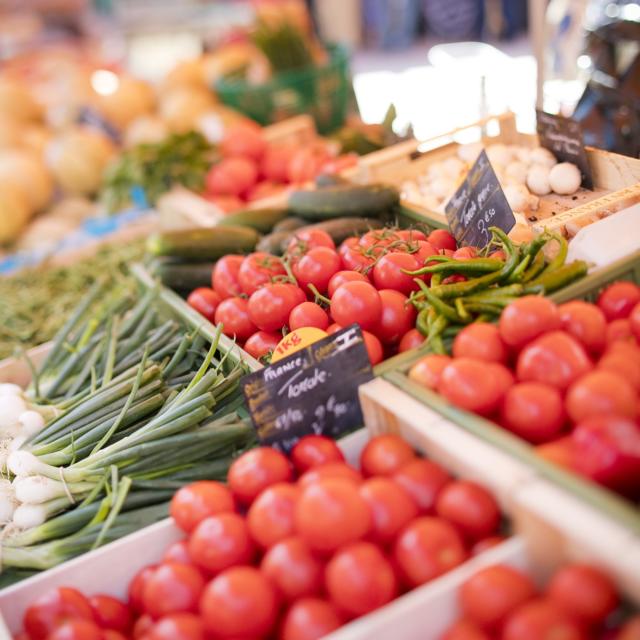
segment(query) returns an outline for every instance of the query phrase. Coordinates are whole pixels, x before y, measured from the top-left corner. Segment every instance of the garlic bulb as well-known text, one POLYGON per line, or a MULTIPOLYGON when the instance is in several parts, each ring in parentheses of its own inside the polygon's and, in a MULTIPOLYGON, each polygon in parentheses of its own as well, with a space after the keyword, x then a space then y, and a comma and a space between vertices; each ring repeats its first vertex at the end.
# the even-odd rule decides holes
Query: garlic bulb
POLYGON ((549 172, 549 183, 552 190, 559 195, 569 195, 574 193, 579 189, 581 182, 581 173, 577 166, 571 163, 564 162, 555 165, 549 172))

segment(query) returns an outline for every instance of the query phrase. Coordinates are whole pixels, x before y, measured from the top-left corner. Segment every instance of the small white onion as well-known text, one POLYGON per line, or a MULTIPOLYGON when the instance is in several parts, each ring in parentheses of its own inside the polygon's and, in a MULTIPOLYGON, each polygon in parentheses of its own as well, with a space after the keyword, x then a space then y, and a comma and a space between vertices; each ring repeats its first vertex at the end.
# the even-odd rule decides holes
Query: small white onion
POLYGON ((37 434, 45 425, 45 421, 41 414, 36 411, 28 410, 20 415, 19 420, 22 427, 22 433, 28 437, 37 434))
POLYGON ((0 524, 5 524, 11 521, 14 511, 18 505, 11 482, 3 478, 0 482, 0 524))
POLYGON ((551 192, 551 188, 549 184, 549 168, 544 165, 533 165, 529 170, 527 177, 527 186, 531 192, 539 196, 544 196, 551 192))
POLYGON ((0 397, 5 396, 11 396, 13 395, 18 396, 22 395, 22 390, 20 386, 15 384, 9 383, 2 383, 0 386, 0 397))
POLYGON ((533 164, 540 164, 546 166, 550 168, 557 164, 557 160, 553 154, 547 149, 543 147, 537 147, 530 152, 530 162, 533 164))
POLYGON ((28 409, 23 399, 16 395, 7 395, 0 397, 0 428, 5 427, 10 427, 18 423, 19 416, 28 409))
POLYGON ((522 162, 518 161, 512 161, 506 166, 505 173, 507 178, 514 182, 519 184, 523 184, 526 182, 528 169, 527 170, 527 165, 522 162))
POLYGON ((46 521, 46 510, 40 505, 22 504, 16 508, 13 514, 13 523, 18 527, 22 529, 28 529, 39 526, 46 521))
POLYGON ((42 464, 38 458, 30 452, 21 450, 17 450, 10 453, 7 460, 7 465, 10 471, 16 476, 27 476, 39 474, 42 464))
POLYGON ((524 186, 511 184, 504 187, 503 191, 508 202, 511 208, 514 212, 518 211, 519 212, 527 210, 529 205, 529 192, 524 186))
POLYGON ((581 182, 581 173, 577 166, 571 163, 564 162, 556 165, 549 171, 549 183, 552 190, 559 195, 570 195, 574 193, 579 189, 581 182))
POLYGON ((43 476, 36 475, 27 477, 18 477, 14 480, 13 484, 15 495, 19 502, 27 504, 41 504, 53 499, 66 496, 66 492, 63 483, 43 476))

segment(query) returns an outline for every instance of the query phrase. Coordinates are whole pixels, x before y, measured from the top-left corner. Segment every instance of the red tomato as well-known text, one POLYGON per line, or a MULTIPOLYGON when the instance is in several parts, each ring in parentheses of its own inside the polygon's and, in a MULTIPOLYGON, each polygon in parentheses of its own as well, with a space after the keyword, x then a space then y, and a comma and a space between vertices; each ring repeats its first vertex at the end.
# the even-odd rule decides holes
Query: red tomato
POLYGON ((568 614, 589 624, 595 624, 602 623, 618 606, 619 600, 615 584, 608 576, 596 568, 585 564, 569 564, 559 569, 554 575, 547 587, 547 595, 568 614))
POLYGON ((493 324, 481 322, 474 322, 461 330, 453 341, 453 357, 458 358, 463 357, 492 362, 506 363, 508 355, 507 348, 500 335, 498 328, 493 324))
POLYGON ((617 319, 610 322, 606 329, 605 339, 608 346, 617 341, 630 341, 635 342, 635 337, 632 331, 630 320, 626 319, 617 319))
POLYGON ((229 487, 237 499, 244 505, 249 505, 265 488, 280 482, 289 482, 292 478, 292 470, 289 461, 285 455, 278 451, 269 447, 259 447, 247 451, 234 461, 229 469, 227 480, 229 487))
POLYGON ((358 161, 358 155, 355 153, 347 153, 327 161, 320 167, 323 174, 334 175, 346 169, 356 166, 358 161))
POLYGON ((287 174, 289 182, 294 183, 303 183, 314 179, 319 172, 320 168, 327 158, 326 150, 322 150, 312 147, 299 148, 292 156, 287 167, 287 174))
POLYGON ((150 630, 144 636, 145 640, 205 640, 205 633, 203 623, 199 616, 187 613, 176 613, 162 618, 152 626, 150 630))
POLYGON ((184 539, 173 543, 168 547, 162 557, 162 563, 173 562, 177 562, 179 563, 188 564, 192 562, 188 552, 188 544, 186 539, 184 539))
MULTIPOLYGON (((134 624, 132 635, 133 639, 137 640, 144 637, 146 639, 146 634, 152 629, 154 625, 154 621, 148 614, 144 614, 137 619, 134 624)), ((182 614, 185 615, 193 615, 191 614, 182 614)))
POLYGON ((303 327, 315 327, 325 331, 329 325, 329 317, 323 308, 319 305, 315 303, 306 301, 296 306, 291 312, 287 324, 292 331, 303 327))
MULTIPOLYGON (((398 237, 403 240, 409 243, 426 242, 427 240, 427 235, 422 231, 412 228, 407 229, 402 229, 395 232, 398 237)), ((438 253, 435 250, 432 255, 438 253)))
POLYGON ((464 246, 466 247, 461 247, 455 250, 452 256, 453 259, 458 260, 465 260, 472 259, 477 257, 478 252, 477 248, 470 246, 464 246))
POLYGON ((392 289, 407 295, 410 293, 419 289, 419 285, 415 282, 415 278, 421 278, 418 276, 411 276, 404 271, 417 271, 421 266, 416 258, 412 254, 402 253, 388 253, 380 258, 375 265, 373 269, 373 281, 377 289, 392 289))
POLYGON ((369 249, 376 248, 375 255, 380 255, 383 249, 401 240, 401 239, 396 230, 386 228, 382 228, 384 229, 372 230, 366 233, 360 238, 358 243, 362 248, 369 249))
POLYGON ((131 613, 127 605, 114 597, 102 594, 98 594, 89 598, 89 602, 93 610, 95 621, 104 629, 112 629, 126 634, 132 626, 132 618, 131 613))
POLYGON ((322 590, 323 573, 324 567, 322 563, 312 552, 306 543, 300 537, 289 537, 272 546, 265 554, 260 566, 262 572, 275 586, 280 594, 288 601, 294 601, 301 597, 317 595, 322 590))
POLYGON ((566 421, 566 417, 562 395, 555 387, 537 382, 519 383, 510 388, 505 395, 502 403, 500 420, 502 425, 522 438, 534 444, 543 443, 558 437, 566 421))
POLYGON ((585 419, 599 415, 616 415, 635 419, 638 409, 638 404, 636 392, 623 376, 607 370, 595 370, 581 377, 569 387, 566 398, 567 411, 572 420, 577 423, 585 419))
POLYGON ((441 229, 436 229, 430 233, 427 239, 430 244, 438 250, 449 249, 447 250, 455 251, 457 247, 455 239, 448 231, 441 229))
POLYGON ((247 522, 251 536, 258 545, 264 548, 268 548, 280 541, 294 534, 294 511, 300 492, 300 488, 294 484, 282 482, 272 485, 261 492, 253 502, 247 514, 247 522))
POLYGON ((234 337, 239 340, 243 341, 250 337, 258 329, 251 320, 248 307, 248 300, 238 297, 234 297, 225 299, 219 304, 215 314, 215 324, 222 323, 224 334, 230 337, 234 337))
POLYGON ((556 330, 561 327, 560 313, 557 306, 550 300, 541 296, 529 295, 515 300, 504 309, 499 319, 499 328, 502 339, 508 345, 519 349, 529 342, 544 333, 556 330))
POLYGON ((464 620, 459 620, 451 626, 440 640, 492 640, 491 637, 471 622, 464 620))
POLYGON ((327 335, 331 335, 340 331, 344 328, 336 323, 333 323, 329 325, 329 326, 326 330, 327 335))
POLYGON ((176 523, 183 531, 190 533, 201 521, 210 516, 222 513, 235 511, 235 503, 232 495, 228 488, 220 482, 203 480, 192 483, 181 488, 174 495, 170 504, 170 514, 176 523))
POLYGON ((317 598, 301 598, 294 603, 285 615, 280 635, 280 640, 319 640, 333 631, 338 629, 342 624, 342 618, 334 605, 327 601, 317 598))
POLYGON ((425 338, 417 329, 412 329, 405 333, 401 339, 398 346, 398 352, 403 353, 410 350, 417 349, 424 344, 425 338))
POLYGON ((326 232, 320 229, 308 228, 295 231, 293 237, 288 244, 286 252, 295 256, 301 255, 312 249, 320 247, 331 249, 335 249, 335 244, 332 237, 326 232))
POLYGON ((265 179, 278 183, 284 183, 288 182, 288 166, 291 159, 296 150, 295 145, 279 144, 269 144, 264 152, 260 166, 260 171, 265 179))
POLYGON ((441 517, 446 519, 456 526, 467 539, 478 540, 493 534, 498 528, 500 521, 500 512, 498 504, 490 493, 481 486, 473 482, 464 480, 454 480, 445 486, 439 494, 436 501, 436 513, 441 517))
POLYGON ((431 389, 436 389, 439 383, 443 370, 453 361, 449 356, 437 354, 429 354, 421 359, 413 365, 409 372, 409 378, 422 386, 431 389))
POLYGON ((607 326, 606 319, 600 308, 595 305, 579 300, 575 300, 559 306, 562 329, 581 342, 590 353, 597 354, 603 350, 605 345, 605 333, 607 326))
POLYGON ((371 517, 367 503, 360 495, 357 487, 352 481, 334 478, 325 478, 305 487, 297 503, 295 513, 295 526, 297 532, 313 550, 330 552, 345 544, 359 540, 369 532, 371 525, 371 517))
MULTIPOLYGON (((418 251, 414 254, 418 261, 420 267, 429 265, 430 266, 437 263, 428 260, 433 256, 438 255, 438 250, 427 241, 418 241, 418 251)), ((431 281, 431 274, 425 274, 423 277, 427 283, 431 281)))
POLYGON ((334 274, 338 272, 341 268, 341 261, 340 257, 336 251, 327 247, 316 247, 309 250, 296 261, 294 262, 292 270, 295 277, 298 282, 300 287, 313 293, 309 285, 312 285, 322 294, 326 293, 329 282, 334 274))
MULTIPOLYGON (((157 619, 165 615, 181 612, 195 613, 198 608, 198 602, 205 585, 205 581, 200 571, 194 565, 177 563, 166 563, 158 566, 146 582, 142 594, 142 598, 144 609, 152 618, 157 619)), ((189 549, 192 556, 192 542, 201 525, 200 524, 189 541, 189 549)), ((235 517, 239 517, 234 514, 226 514, 235 517)), ((197 563, 197 558, 193 558, 197 563)))
POLYGON ((375 477, 367 480, 359 487, 360 493, 370 507, 372 518, 372 538, 377 543, 384 544, 392 541, 401 529, 418 515, 418 507, 411 497, 399 484, 388 478, 382 477, 375 477))
POLYGON ((386 434, 371 438, 362 451, 360 457, 360 464, 363 474, 367 477, 379 475, 382 476, 391 476, 405 464, 410 461, 416 458, 414 450, 399 436, 392 434, 386 434))
POLYGON ((450 523, 440 518, 424 516, 416 519, 403 529, 394 544, 393 556, 406 584, 410 587, 418 586, 443 574, 464 562, 468 556, 460 535, 450 523))
POLYGON ((636 304, 640 301, 640 287, 630 282, 616 282, 605 289, 600 295, 596 303, 604 313, 608 321, 612 321, 618 319, 627 318, 636 304))
POLYGON ((570 386, 573 382, 592 369, 593 365, 581 344, 573 337, 563 331, 553 331, 541 336, 526 346, 521 352, 517 361, 517 376, 520 381, 535 381, 549 384, 563 391, 570 386))
POLYGON ((616 637, 616 640, 640 640, 640 615, 635 615, 627 620, 627 621, 623 626, 616 637))
POLYGON ((109 629, 100 630, 102 634, 101 636, 101 640, 127 640, 127 637, 123 634, 117 631, 109 629))
POLYGON ((222 160, 210 168, 205 178, 206 189, 210 194, 217 195, 239 196, 248 190, 256 183, 258 175, 257 167, 254 161, 243 157, 233 157, 222 160))
POLYGON ((258 569, 246 565, 228 569, 213 579, 206 587, 200 603, 200 612, 206 630, 215 637, 226 638, 262 638, 269 635, 276 622, 277 610, 277 597, 274 589, 268 580, 258 569))
POLYGON ((276 276, 281 276, 286 275, 286 271, 281 259, 273 255, 262 252, 254 252, 246 257, 242 262, 238 271, 238 281, 243 293, 250 296, 262 286, 271 283, 276 276))
POLYGON ((376 333, 382 342, 386 344, 395 344, 414 327, 416 316, 416 311, 413 305, 409 302, 407 297, 400 292, 390 289, 384 289, 379 292, 382 304, 382 311, 380 321, 376 333))
POLYGON ((375 264, 375 260, 374 256, 365 253, 361 247, 356 247, 341 253, 342 263, 343 269, 362 273, 371 277, 371 270, 375 264))
POLYGON ((357 322, 363 330, 374 331, 378 325, 382 311, 382 303, 379 293, 372 285, 365 282, 354 281, 345 283, 337 289, 331 299, 330 312, 334 321, 344 327, 348 326, 357 322))
POLYGON ((187 303, 207 319, 211 322, 213 322, 215 317, 215 312, 222 299, 218 293, 212 289, 204 287, 200 287, 191 292, 187 299, 187 303))
POLYGON ((267 144, 264 138, 261 130, 241 124, 230 125, 226 130, 219 147, 221 152, 224 157, 234 157, 238 156, 252 159, 258 161, 263 155, 266 149, 267 144))
POLYGON ((409 494, 423 514, 435 514, 435 505, 437 497, 444 487, 451 481, 451 477, 445 469, 436 463, 422 458, 416 458, 405 463, 392 475, 393 480, 409 494))
POLYGON ((354 271, 348 271, 342 270, 335 273, 330 280, 328 285, 327 292, 330 298, 332 297, 338 287, 347 282, 356 281, 369 282, 366 276, 361 273, 354 271))
POLYGON ((232 213, 244 207, 244 202, 236 196, 232 196, 214 195, 206 193, 204 195, 205 199, 217 207, 224 214, 232 213))
POLYGON ((326 462, 313 467, 307 471, 299 478, 298 483, 303 488, 317 482, 322 479, 332 478, 333 479, 342 479, 347 480, 357 485, 361 483, 363 479, 360 473, 355 469, 344 462, 326 462))
POLYGON ((640 344, 640 302, 634 306, 629 317, 629 320, 631 328, 636 340, 640 344))
POLYGON ((562 467, 566 469, 575 471, 575 449, 573 440, 571 436, 567 436, 536 447, 536 453, 546 460, 562 467))
POLYGON ((495 628, 504 621, 506 617, 520 606, 534 597, 536 593, 536 588, 532 580, 521 572, 507 565, 496 565, 481 569, 463 583, 459 591, 459 600, 464 615, 472 621, 484 628, 495 628))
POLYGON ((261 330, 269 332, 275 332, 287 325, 291 311, 297 306, 306 300, 304 292, 298 287, 292 284, 269 284, 265 285, 251 295, 248 302, 248 310, 251 321, 261 330))
POLYGON ((334 440, 328 437, 320 435, 308 435, 301 438, 294 446, 290 454, 291 459, 298 473, 302 474, 308 470, 330 462, 344 462, 344 455, 334 440))
POLYGON ((243 347, 245 351, 255 358, 259 360, 267 356, 274 351, 282 338, 282 334, 258 331, 248 338, 243 347))
POLYGON ((577 624, 552 601, 545 598, 537 598, 520 607, 508 617, 503 628, 502 640, 554 640, 558 638, 565 640, 586 640, 586 636, 577 624))
POLYGON ((244 256, 231 254, 220 258, 216 263, 212 275, 212 286, 222 299, 238 296, 243 292, 239 281, 239 274, 240 268, 244 260, 244 256))
POLYGON ((471 552, 472 556, 478 555, 492 548, 501 544, 507 540, 506 536, 498 535, 494 535, 482 539, 475 543, 472 547, 471 552))
POLYGON ((103 640, 103 636, 101 628, 93 622, 82 619, 74 619, 65 622, 58 626, 50 633, 46 636, 47 640, 103 640))
POLYGON ((450 284, 455 284, 461 282, 465 282, 467 279, 467 277, 460 274, 454 274, 443 278, 442 283, 443 285, 450 284))
POLYGON ((640 390, 640 351, 633 350, 629 344, 628 350, 626 342, 617 343, 618 347, 615 351, 609 350, 602 357, 597 364, 597 368, 614 372, 624 377, 634 388, 638 393, 640 390))
POLYGON ((367 331, 362 331, 362 333, 365 345, 371 365, 374 366, 382 361, 384 357, 384 354, 382 344, 376 336, 367 331))
POLYGON ((59 625, 73 619, 81 619, 93 622, 94 618, 93 611, 89 602, 85 596, 76 589, 65 587, 58 587, 35 599, 26 610, 23 620, 24 630, 32 640, 44 640, 59 625))
POLYGON ((251 187, 246 194, 246 198, 248 202, 252 202, 277 195, 283 192, 285 188, 283 185, 264 180, 251 187))
POLYGON ((500 250, 492 251, 494 252, 490 253, 488 257, 495 259, 500 259, 498 260, 506 261, 506 253, 501 248, 500 250))
MULTIPOLYGON (((144 609, 143 600, 143 594, 146 583, 151 577, 155 571, 158 565, 149 565, 139 570, 129 584, 128 593, 128 603, 130 608, 135 612, 141 613, 144 609)), ((134 637, 136 637, 135 632, 134 633, 134 637)))

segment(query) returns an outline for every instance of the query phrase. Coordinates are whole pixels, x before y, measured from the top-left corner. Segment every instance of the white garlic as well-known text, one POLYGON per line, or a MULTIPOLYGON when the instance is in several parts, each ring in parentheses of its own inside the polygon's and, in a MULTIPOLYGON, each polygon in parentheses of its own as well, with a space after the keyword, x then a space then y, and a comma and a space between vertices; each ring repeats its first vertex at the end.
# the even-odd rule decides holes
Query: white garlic
POLYGON ((557 164, 557 160, 553 154, 547 149, 543 147, 537 147, 531 151, 530 156, 530 162, 533 164, 540 164, 548 167, 552 167, 557 164))
POLYGON ((504 187, 503 191, 511 209, 514 211, 527 211, 529 204, 529 192, 524 186, 520 185, 509 184, 504 187))
POLYGON ((551 192, 551 188, 549 184, 549 168, 544 165, 536 164, 529 169, 526 182, 527 186, 531 192, 539 196, 546 195, 551 192))
POLYGON ((579 189, 581 182, 581 173, 577 166, 571 163, 564 162, 556 165, 549 171, 549 183, 552 190, 559 195, 569 195, 574 193, 579 189))

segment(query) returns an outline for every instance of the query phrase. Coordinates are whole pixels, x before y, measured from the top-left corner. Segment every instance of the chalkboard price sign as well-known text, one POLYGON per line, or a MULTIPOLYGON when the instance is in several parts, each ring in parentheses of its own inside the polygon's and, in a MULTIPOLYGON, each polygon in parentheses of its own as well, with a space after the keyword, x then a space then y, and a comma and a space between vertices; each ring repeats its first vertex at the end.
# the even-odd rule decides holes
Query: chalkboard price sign
POLYGON ((585 188, 592 189, 593 185, 591 170, 584 146, 582 129, 579 123, 572 119, 547 113, 537 109, 537 129, 540 145, 553 153, 559 162, 569 162, 578 166, 582 175, 582 184, 585 188))
POLYGON ((462 246, 474 246, 484 248, 491 240, 491 234, 488 229, 494 225, 507 233, 515 226, 515 218, 485 151, 483 150, 460 186, 445 208, 446 217, 450 228, 458 244, 462 246))
POLYGON ((243 389, 251 417, 261 442, 288 452, 303 435, 320 434, 336 438, 362 424, 362 415, 357 392, 359 385, 371 380, 373 375, 365 344, 359 326, 354 324, 260 370, 244 377, 242 381, 243 389))

